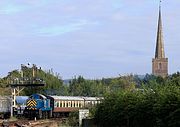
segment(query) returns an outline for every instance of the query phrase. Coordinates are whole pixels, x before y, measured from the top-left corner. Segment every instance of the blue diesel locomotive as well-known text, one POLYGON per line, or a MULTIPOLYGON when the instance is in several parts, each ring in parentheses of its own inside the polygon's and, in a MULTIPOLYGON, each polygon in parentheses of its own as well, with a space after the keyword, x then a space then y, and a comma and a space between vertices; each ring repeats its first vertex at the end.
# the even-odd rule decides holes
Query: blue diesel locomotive
POLYGON ((41 94, 34 94, 30 96, 26 103, 26 107, 24 113, 25 117, 31 118, 35 118, 35 117, 39 119, 44 118, 48 118, 52 117, 53 104, 52 100, 48 97, 45 96, 41 94))

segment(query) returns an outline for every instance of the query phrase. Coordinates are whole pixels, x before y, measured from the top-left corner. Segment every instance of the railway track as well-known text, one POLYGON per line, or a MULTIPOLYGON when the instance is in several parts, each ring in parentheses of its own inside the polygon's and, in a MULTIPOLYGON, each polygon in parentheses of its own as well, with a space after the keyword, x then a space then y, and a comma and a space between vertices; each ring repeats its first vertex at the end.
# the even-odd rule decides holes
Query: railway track
POLYGON ((64 120, 60 119, 55 119, 39 120, 35 121, 35 120, 19 119, 15 121, 1 120, 0 123, 0 127, 58 127, 58 125, 64 120))

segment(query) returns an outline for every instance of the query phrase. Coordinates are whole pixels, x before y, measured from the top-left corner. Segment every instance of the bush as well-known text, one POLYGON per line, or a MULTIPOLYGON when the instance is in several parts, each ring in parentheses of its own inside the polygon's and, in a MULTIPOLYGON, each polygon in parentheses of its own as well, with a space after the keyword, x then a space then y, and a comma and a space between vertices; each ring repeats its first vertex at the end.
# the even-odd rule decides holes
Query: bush
POLYGON ((69 115, 68 120, 69 125, 74 127, 79 126, 79 112, 77 111, 73 112, 72 111, 69 115))
POLYGON ((180 88, 176 86, 171 86, 166 85, 168 86, 163 86, 152 89, 147 89, 142 92, 143 91, 121 91, 117 93, 110 94, 106 96, 104 101, 99 105, 98 105, 97 109, 95 113, 95 118, 99 126, 106 127, 112 126, 125 127, 167 127, 165 126, 175 127, 180 126, 180 88))

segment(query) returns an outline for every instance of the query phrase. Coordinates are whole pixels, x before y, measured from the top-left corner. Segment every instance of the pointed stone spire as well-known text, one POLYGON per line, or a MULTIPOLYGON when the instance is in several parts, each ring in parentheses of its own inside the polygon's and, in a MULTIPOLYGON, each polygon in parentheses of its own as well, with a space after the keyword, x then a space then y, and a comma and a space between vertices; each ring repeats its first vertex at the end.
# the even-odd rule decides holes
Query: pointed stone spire
POLYGON ((152 59, 152 74, 156 76, 159 76, 164 77, 168 76, 168 58, 165 58, 164 46, 163 37, 162 25, 161 12, 161 2, 160 0, 159 8, 159 12, 158 25, 157 36, 156 45, 155 58, 152 59))
POLYGON ((161 2, 160 0, 159 10, 159 14, 158 25, 157 36, 156 45, 155 58, 165 58, 164 47, 163 35, 162 26, 161 11, 161 2))

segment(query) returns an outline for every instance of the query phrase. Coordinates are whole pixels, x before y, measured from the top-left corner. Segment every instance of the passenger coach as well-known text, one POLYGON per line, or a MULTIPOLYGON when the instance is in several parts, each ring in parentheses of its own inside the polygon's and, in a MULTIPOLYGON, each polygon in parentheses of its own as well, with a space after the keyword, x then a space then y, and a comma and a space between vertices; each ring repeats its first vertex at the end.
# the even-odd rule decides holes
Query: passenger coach
POLYGON ((0 96, 0 118, 9 118, 10 117, 11 107, 11 98, 7 96, 0 96))
POLYGON ((79 109, 84 108, 88 108, 93 106, 99 103, 100 103, 101 99, 102 99, 104 98, 96 97, 88 97, 72 96, 51 96, 54 100, 54 107, 53 116, 55 117, 59 117, 63 115, 64 116, 68 116, 70 112, 77 111, 79 109))

